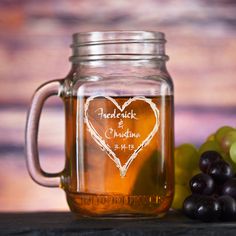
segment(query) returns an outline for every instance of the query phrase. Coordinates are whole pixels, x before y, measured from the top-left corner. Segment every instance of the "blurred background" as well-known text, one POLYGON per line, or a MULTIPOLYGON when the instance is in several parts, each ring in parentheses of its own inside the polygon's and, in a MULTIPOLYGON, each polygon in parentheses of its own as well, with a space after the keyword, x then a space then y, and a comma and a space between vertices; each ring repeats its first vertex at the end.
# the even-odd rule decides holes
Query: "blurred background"
MULTIPOLYGON (((190 142, 198 146, 213 132, 221 125, 235 125, 236 107, 236 1, 232 0, 139 0, 98 0, 94 1, 86 0, 0 0, 0 7, 0 211, 68 210, 63 190, 57 189, 50 189, 39 186, 30 179, 26 169, 24 153, 24 130, 27 110, 33 93, 38 86, 44 82, 56 78, 63 78, 68 72, 71 66, 67 59, 70 55, 71 34, 78 31, 121 30, 152 30, 165 32, 168 42, 166 46, 170 60, 167 65, 168 69, 174 80, 175 88, 175 107, 176 111, 175 124, 176 145, 185 142, 190 142)), ((63 168, 64 152, 64 121, 63 106, 59 99, 53 98, 47 103, 42 115, 39 138, 42 166, 49 171, 55 171, 63 168)))

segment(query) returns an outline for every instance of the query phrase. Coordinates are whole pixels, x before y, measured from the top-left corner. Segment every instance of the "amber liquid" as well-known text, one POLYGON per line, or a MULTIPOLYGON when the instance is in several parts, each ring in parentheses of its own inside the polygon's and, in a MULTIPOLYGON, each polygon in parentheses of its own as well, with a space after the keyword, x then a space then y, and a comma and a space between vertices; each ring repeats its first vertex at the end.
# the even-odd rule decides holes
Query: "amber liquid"
POLYGON ((174 181, 173 160, 173 100, 172 96, 158 96, 146 98, 156 107, 152 106, 145 101, 139 99, 129 102, 130 97, 114 97, 110 100, 104 97, 97 97, 88 102, 88 98, 75 97, 65 99, 66 115, 66 154, 67 158, 63 186, 65 190, 69 206, 72 211, 80 216, 117 217, 137 217, 160 217, 168 210, 171 204, 173 196, 174 181), (134 159, 130 162, 130 157, 136 152, 134 159), (145 140, 149 137, 149 141, 145 144, 145 140), (155 116, 158 110, 158 117, 155 116), (125 102, 129 103, 125 107, 125 102))

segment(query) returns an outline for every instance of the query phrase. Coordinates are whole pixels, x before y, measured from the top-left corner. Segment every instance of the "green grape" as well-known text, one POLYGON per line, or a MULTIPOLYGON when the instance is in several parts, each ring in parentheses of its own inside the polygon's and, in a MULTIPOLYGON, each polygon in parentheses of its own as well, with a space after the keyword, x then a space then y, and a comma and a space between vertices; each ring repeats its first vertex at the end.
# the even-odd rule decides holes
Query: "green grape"
POLYGON ((190 195, 190 191, 188 187, 189 186, 184 185, 180 185, 176 184, 175 187, 175 191, 174 198, 172 204, 172 208, 176 210, 182 209, 183 201, 184 201, 186 197, 190 195))
POLYGON ((190 144, 182 144, 175 149, 175 166, 182 169, 186 170, 191 171, 197 167, 198 166, 199 158, 197 150, 194 145, 190 144))
POLYGON ((232 143, 236 142, 236 130, 230 130, 232 131, 228 131, 222 138, 220 142, 221 147, 224 152, 227 153, 229 152, 229 149, 232 144, 232 143))
POLYGON ((236 142, 234 142, 230 147, 229 151, 230 157, 230 159, 234 162, 232 163, 236 164, 236 142))
POLYGON ((215 141, 215 134, 212 134, 208 136, 206 140, 207 141, 215 141))
POLYGON ((191 177, 191 175, 192 173, 185 169, 179 168, 177 165, 175 168, 175 184, 186 185, 188 184, 191 177))
POLYGON ((221 148, 218 142, 214 141, 208 141, 204 143, 200 146, 199 151, 200 156, 203 152, 211 150, 214 151, 221 152, 221 148))
POLYGON ((234 128, 229 126, 224 126, 220 128, 216 131, 215 138, 215 140, 220 143, 221 141, 221 140, 226 133, 230 131, 234 130, 234 128))

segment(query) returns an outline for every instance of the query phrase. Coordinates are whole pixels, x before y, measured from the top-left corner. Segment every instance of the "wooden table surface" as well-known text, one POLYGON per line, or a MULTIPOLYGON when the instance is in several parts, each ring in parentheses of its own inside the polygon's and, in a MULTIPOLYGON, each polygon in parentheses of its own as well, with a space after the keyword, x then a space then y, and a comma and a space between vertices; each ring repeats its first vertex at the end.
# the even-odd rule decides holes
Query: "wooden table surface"
POLYGON ((68 235, 112 235, 133 235, 137 236, 142 235, 162 235, 160 236, 171 235, 212 236, 231 236, 236 235, 236 222, 223 223, 219 222, 213 223, 204 223, 187 219, 181 214, 171 212, 161 219, 137 220, 122 220, 118 219, 114 220, 76 219, 70 212, 35 212, 33 213, 0 213, 0 235, 68 235))

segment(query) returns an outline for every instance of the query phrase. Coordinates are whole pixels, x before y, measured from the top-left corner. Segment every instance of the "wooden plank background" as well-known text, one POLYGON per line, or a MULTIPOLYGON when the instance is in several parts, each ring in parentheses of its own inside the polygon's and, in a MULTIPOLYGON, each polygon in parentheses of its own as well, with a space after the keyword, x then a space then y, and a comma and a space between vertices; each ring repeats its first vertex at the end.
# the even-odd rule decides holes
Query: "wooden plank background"
MULTIPOLYGON (((27 109, 33 92, 42 83, 54 78, 62 78, 68 73, 70 66, 68 59, 70 52, 71 34, 79 31, 102 30, 153 30, 165 32, 168 42, 166 46, 170 60, 167 65, 175 83, 176 120, 176 144, 191 142, 198 145, 204 140, 209 133, 213 132, 220 126, 227 124, 235 126, 236 106, 236 2, 232 0, 213 1, 201 0, 148 0, 130 1, 120 0, 115 1, 101 0, 92 1, 80 0, 44 0, 38 1, 20 0, 0 0, 0 188, 0 211, 62 210, 68 209, 62 190, 44 188, 33 183, 27 173, 24 158, 24 129, 27 109)), ((42 165, 49 170, 58 170, 63 167, 64 145, 64 118, 62 104, 54 98, 45 108, 42 118, 40 133, 40 151, 42 158, 42 165)))

